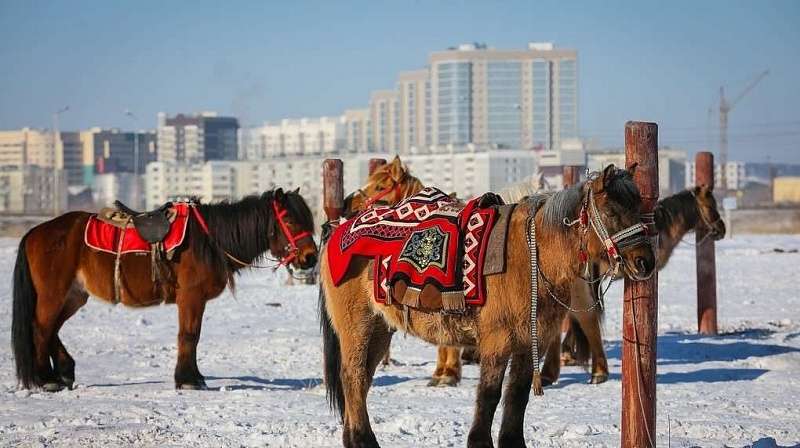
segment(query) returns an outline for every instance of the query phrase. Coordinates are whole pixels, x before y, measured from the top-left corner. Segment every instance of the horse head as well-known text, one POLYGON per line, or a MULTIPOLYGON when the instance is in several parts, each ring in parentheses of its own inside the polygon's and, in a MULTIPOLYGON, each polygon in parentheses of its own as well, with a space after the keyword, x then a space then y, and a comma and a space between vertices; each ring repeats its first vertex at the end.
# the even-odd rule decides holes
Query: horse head
POLYGON ((641 197, 638 189, 633 181, 634 166, 629 171, 617 168, 613 165, 609 165, 603 171, 592 176, 583 186, 584 199, 579 218, 581 225, 584 229, 583 234, 594 234, 597 238, 586 237, 585 248, 589 259, 607 261, 615 271, 621 268, 627 276, 639 280, 649 278, 656 268, 656 255, 652 246, 648 228, 643 224, 640 213, 641 197))
POLYGON ((272 255, 280 259, 282 264, 290 264, 301 269, 308 269, 315 266, 318 258, 318 250, 313 238, 313 216, 303 197, 299 193, 299 188, 293 191, 284 192, 280 187, 273 192, 264 193, 265 200, 271 199, 271 205, 274 216, 274 223, 269 233, 269 248, 272 255))
POLYGON ((709 232, 709 237, 716 241, 724 238, 726 231, 725 224, 718 211, 717 202, 711 189, 706 186, 698 186, 691 190, 694 197, 699 218, 697 222, 696 229, 700 229, 704 228, 709 232))
POLYGON ((398 155, 391 162, 380 166, 368 178, 367 184, 350 197, 348 211, 355 211, 367 209, 375 205, 393 205, 425 188, 419 179, 411 175, 408 170, 402 163, 398 155))

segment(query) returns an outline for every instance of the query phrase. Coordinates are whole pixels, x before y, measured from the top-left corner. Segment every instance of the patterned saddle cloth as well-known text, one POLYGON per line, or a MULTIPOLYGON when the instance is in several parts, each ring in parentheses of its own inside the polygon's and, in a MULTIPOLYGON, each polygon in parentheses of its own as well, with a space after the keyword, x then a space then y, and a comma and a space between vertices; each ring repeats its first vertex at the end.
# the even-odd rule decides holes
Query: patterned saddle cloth
POLYGON ((484 304, 486 295, 483 274, 483 269, 489 238, 499 209, 486 204, 496 205, 503 202, 491 193, 463 204, 435 188, 426 188, 416 195, 408 198, 392 207, 378 207, 364 211, 338 226, 331 236, 327 250, 329 264, 334 284, 341 285, 353 256, 363 256, 373 258, 374 297, 378 302, 387 304, 396 303, 420 309, 458 311, 468 305, 479 306, 484 304))
MULTIPOLYGON (((84 241, 86 245, 96 250, 113 254, 146 253, 151 253, 151 246, 138 232, 132 225, 124 227, 117 224, 111 224, 97 215, 91 215, 86 225, 84 241)), ((170 225, 170 229, 163 241, 163 248, 165 252, 169 252, 181 245, 185 237, 190 211, 190 204, 175 202, 173 208, 175 217, 170 225)))

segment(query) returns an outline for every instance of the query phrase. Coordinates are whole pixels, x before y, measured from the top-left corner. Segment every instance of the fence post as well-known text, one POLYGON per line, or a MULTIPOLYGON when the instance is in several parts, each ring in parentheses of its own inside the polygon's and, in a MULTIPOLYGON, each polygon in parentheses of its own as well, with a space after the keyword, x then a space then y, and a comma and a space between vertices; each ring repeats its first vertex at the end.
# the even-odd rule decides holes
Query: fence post
MULTIPOLYGON (((628 278, 624 280, 622 362, 622 389, 621 446, 627 448, 655 447, 656 423, 656 340, 658 300, 657 272, 649 280, 637 281, 628 278)), ((637 163, 634 178, 642 197, 641 213, 651 213, 658 199, 658 126, 654 123, 628 121, 625 126, 625 142, 626 168, 637 163)))
MULTIPOLYGON (((697 308, 698 330, 699 334, 716 335, 718 331, 717 324, 717 303, 715 257, 715 240, 706 237, 708 229, 704 227, 695 231, 696 237, 696 267, 697 289, 697 308)), ((709 152, 697 152, 695 159, 695 182, 698 187, 705 186, 713 190, 714 186, 714 161, 713 154, 709 152)))
POLYGON ((344 204, 343 181, 343 162, 339 159, 326 159, 323 163, 323 209, 328 219, 332 221, 337 219, 342 215, 344 204))
POLYGON ((372 175, 377 168, 387 163, 386 159, 380 158, 371 158, 369 161, 369 175, 372 175))
POLYGON ((567 166, 563 166, 562 171, 563 186, 565 189, 574 185, 579 182, 579 167, 570 165, 565 165, 567 166))

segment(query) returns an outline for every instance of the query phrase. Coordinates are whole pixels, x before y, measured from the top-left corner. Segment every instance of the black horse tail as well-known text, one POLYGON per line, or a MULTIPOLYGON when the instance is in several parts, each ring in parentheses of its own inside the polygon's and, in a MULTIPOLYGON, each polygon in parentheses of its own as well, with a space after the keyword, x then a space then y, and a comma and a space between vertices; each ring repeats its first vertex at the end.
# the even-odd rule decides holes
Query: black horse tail
POLYGON ((15 361, 17 379, 24 388, 29 389, 35 385, 34 359, 33 322, 36 308, 37 296, 32 280, 28 258, 26 251, 26 243, 28 235, 26 234, 22 239, 19 245, 13 277, 12 345, 15 361))
POLYGON ((324 378, 329 406, 334 412, 338 412, 339 416, 343 419, 345 410, 345 400, 341 375, 341 357, 340 342, 331 322, 326 305, 326 300, 324 286, 320 283, 319 296, 319 309, 320 327, 323 339, 324 373, 324 378))

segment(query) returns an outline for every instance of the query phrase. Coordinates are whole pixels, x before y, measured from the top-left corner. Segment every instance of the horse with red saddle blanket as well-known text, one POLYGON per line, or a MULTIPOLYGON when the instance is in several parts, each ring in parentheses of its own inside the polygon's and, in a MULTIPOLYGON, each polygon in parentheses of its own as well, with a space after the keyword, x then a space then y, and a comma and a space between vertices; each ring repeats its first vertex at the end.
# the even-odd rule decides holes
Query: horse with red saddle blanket
POLYGON ((195 202, 175 202, 148 213, 135 212, 120 204, 108 213, 70 212, 34 227, 20 241, 14 273, 12 341, 18 380, 24 388, 41 387, 50 392, 73 386, 75 363, 58 336, 61 326, 86 303, 90 294, 104 301, 137 307, 176 302, 179 316, 178 357, 174 376, 176 388, 205 388, 205 381, 197 366, 196 351, 206 302, 218 296, 226 286, 233 288, 235 274, 261 260, 270 252, 282 262, 303 269, 314 267, 317 259, 317 247, 312 237, 313 221, 311 211, 297 191, 288 192, 278 189, 237 201, 206 204, 195 202))
POLYGON ((482 361, 474 421, 468 439, 469 446, 492 446, 491 427, 509 358, 511 365, 500 432, 500 445, 523 446, 523 420, 533 380, 535 394, 542 394, 538 365, 538 352, 559 328, 570 302, 569 287, 586 265, 604 258, 633 278, 647 278, 655 269, 655 257, 648 233, 639 216, 641 199, 629 172, 611 166, 574 188, 548 195, 541 195, 517 204, 509 215, 504 241, 505 249, 499 271, 488 275, 486 265, 488 242, 500 227, 498 205, 492 201, 471 201, 463 209, 455 206, 436 190, 422 190, 426 194, 409 198, 392 207, 375 207, 338 226, 323 251, 320 273, 323 291, 320 306, 323 333, 325 382, 330 403, 344 419, 343 442, 346 447, 379 446, 370 426, 365 400, 375 371, 391 339, 390 327, 401 330, 434 344, 453 346, 477 346, 482 361))

